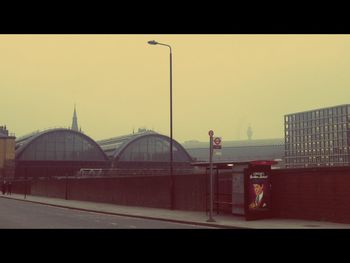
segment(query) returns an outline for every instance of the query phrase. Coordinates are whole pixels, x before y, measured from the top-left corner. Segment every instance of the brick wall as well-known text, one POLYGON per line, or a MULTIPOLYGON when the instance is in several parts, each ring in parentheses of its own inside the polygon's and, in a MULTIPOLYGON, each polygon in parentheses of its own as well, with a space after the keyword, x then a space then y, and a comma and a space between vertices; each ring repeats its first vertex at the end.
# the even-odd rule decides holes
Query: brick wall
MULTIPOLYGON (((289 218, 330 221, 335 222, 350 223, 350 167, 334 168, 279 169, 271 171, 272 195, 273 216, 283 218, 289 218)), ((111 178, 65 179, 36 180, 28 183, 27 194, 63 198, 77 200, 110 203, 133 206, 143 206, 170 209, 170 176, 124 176, 126 177, 111 178)), ((190 175, 175 175, 175 209, 181 210, 204 211, 208 208, 208 195, 209 177, 203 174, 192 174, 190 175)), ((228 203, 232 200, 232 181, 230 175, 221 175, 216 182, 214 178, 214 198, 218 189, 220 193, 219 200, 228 203)), ((16 181, 13 185, 13 192, 24 194, 24 183, 16 181)), ((228 204, 219 206, 221 212, 231 213, 232 207, 228 204)))
POLYGON ((350 223, 350 167, 336 167, 332 168, 316 168, 290 169, 272 170, 272 195, 273 209, 275 217, 330 221, 337 222, 350 223))
POLYGON ((206 201, 205 196, 206 198, 207 184, 207 176, 203 175, 193 174, 191 175, 179 175, 175 176, 175 209, 181 210, 202 211, 206 211, 206 201))
MULTIPOLYGON (((63 178, 59 180, 57 179, 33 180, 27 183, 27 194, 57 198, 75 200, 111 203, 122 205, 153 207, 170 209, 170 176, 125 176, 114 178, 95 178, 79 179, 75 178, 67 179, 63 178)), ((205 211, 205 203, 206 179, 205 175, 194 174, 192 175, 178 175, 174 176, 175 196, 175 209, 182 210, 201 211, 205 211)), ((13 187, 13 192, 16 193, 24 194, 24 182, 16 181, 13 187)))

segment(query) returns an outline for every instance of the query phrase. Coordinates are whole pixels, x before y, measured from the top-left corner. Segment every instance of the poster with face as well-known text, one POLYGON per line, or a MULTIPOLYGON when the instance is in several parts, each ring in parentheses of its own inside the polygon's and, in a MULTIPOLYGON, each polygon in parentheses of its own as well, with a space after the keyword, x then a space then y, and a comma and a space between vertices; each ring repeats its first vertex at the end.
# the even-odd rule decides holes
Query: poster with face
POLYGON ((261 214, 270 210, 270 183, 269 172, 264 169, 260 170, 255 169, 248 170, 247 180, 248 179, 247 185, 248 199, 247 197, 248 207, 248 213, 253 214, 261 214))

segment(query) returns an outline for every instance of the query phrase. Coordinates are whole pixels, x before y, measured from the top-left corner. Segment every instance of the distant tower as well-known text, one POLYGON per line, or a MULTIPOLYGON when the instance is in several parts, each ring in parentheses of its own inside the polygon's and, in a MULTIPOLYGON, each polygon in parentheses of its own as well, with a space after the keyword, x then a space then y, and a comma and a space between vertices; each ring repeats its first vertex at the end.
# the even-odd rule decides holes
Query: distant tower
POLYGON ((249 125, 247 131, 248 140, 251 140, 252 138, 253 132, 251 127, 249 123, 249 125))
POLYGON ((77 117, 76 111, 76 107, 74 104, 74 110, 72 124, 71 129, 75 131, 79 131, 77 117))

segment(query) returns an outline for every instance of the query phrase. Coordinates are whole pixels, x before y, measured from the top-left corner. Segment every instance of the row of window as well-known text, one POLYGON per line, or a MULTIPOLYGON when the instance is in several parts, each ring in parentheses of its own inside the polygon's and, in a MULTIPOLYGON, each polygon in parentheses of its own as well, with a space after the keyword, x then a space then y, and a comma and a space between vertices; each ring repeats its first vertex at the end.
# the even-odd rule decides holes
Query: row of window
POLYGON ((335 155, 347 154, 350 153, 350 150, 338 149, 324 149, 318 150, 312 149, 314 150, 308 150, 302 151, 304 150, 298 151, 287 151, 285 152, 285 156, 311 156, 328 154, 335 155))
POLYGON ((350 152, 350 149, 346 149, 342 147, 324 148, 316 148, 310 149, 312 148, 289 148, 289 150, 286 146, 286 155, 296 155, 305 154, 305 155, 309 154, 309 155, 317 153, 345 153, 350 152))
POLYGON ((306 120, 315 119, 332 116, 337 115, 345 115, 350 113, 350 105, 345 105, 343 106, 335 107, 326 109, 322 109, 318 110, 299 113, 288 115, 285 116, 285 121, 288 122, 306 120))
POLYGON ((313 163, 315 164, 307 163, 294 163, 286 164, 285 167, 288 168, 297 168, 314 167, 323 167, 340 166, 349 166, 349 163, 337 162, 336 163, 332 162, 330 163, 313 163))
POLYGON ((313 148, 295 147, 285 147, 286 152, 295 153, 303 152, 304 151, 305 153, 310 152, 308 153, 317 152, 350 152, 350 147, 336 146, 335 147, 325 148, 317 147, 313 148))
POLYGON ((307 127, 311 127, 319 125, 325 125, 340 124, 347 123, 350 117, 350 115, 344 115, 342 116, 338 116, 325 118, 319 119, 307 120, 291 122, 285 122, 285 126, 286 128, 307 127))
MULTIPOLYGON (((331 133, 335 133, 344 132, 342 133, 350 132, 350 128, 344 127, 340 127, 336 128, 332 127, 322 127, 318 128, 307 129, 295 130, 291 130, 285 131, 285 134, 290 136, 307 135, 331 133)), ((349 134, 350 136, 350 133, 349 134)))
POLYGON ((289 148, 288 149, 293 147, 294 148, 304 147, 306 148, 308 147, 312 149, 315 148, 324 148, 329 146, 332 147, 334 146, 349 147, 348 140, 344 139, 335 140, 331 140, 313 141, 288 141, 286 138, 286 141, 285 146, 289 148))
POLYGON ((343 124, 338 124, 322 125, 318 125, 305 127, 297 126, 293 128, 291 127, 285 127, 285 132, 290 132, 290 133, 294 132, 298 132, 302 131, 307 132, 318 132, 338 130, 343 130, 345 131, 350 129, 350 123, 346 124, 347 123, 341 123, 343 124))
POLYGON ((290 143, 297 142, 302 142, 300 143, 307 142, 321 141, 338 140, 345 140, 350 141, 350 134, 346 133, 342 133, 338 132, 340 133, 328 133, 320 134, 308 135, 290 136, 291 135, 285 136, 285 139, 287 143, 292 142, 290 143))
POLYGON ((348 155, 345 155, 341 156, 333 156, 327 157, 329 156, 323 156, 303 157, 285 158, 285 162, 288 163, 324 163, 335 162, 350 163, 350 156, 348 155))
POLYGON ((334 137, 336 138, 327 139, 327 140, 318 138, 313 140, 304 140, 301 138, 295 138, 290 140, 287 138, 286 137, 285 144, 288 145, 297 145, 295 146, 304 145, 311 145, 309 144, 316 145, 332 145, 337 144, 347 146, 350 139, 344 138, 340 138, 334 137))
POLYGON ((317 149, 321 148, 344 147, 349 147, 349 144, 345 141, 347 140, 334 140, 330 141, 322 141, 302 142, 286 142, 285 146, 287 150, 288 149, 298 148, 303 149, 317 149))

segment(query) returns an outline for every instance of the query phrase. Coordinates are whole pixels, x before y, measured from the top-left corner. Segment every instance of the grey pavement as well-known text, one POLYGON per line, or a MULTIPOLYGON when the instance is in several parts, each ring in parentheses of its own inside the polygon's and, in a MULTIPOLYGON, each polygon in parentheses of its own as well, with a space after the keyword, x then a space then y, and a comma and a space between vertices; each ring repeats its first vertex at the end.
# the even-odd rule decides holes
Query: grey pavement
POLYGON ((209 216, 204 212, 173 210, 144 207, 126 206, 104 203, 91 202, 87 201, 69 200, 48 197, 27 195, 25 199, 24 195, 16 194, 10 195, 1 195, 0 198, 8 198, 30 202, 85 211, 115 215, 158 220, 162 220, 172 222, 191 224, 201 226, 207 226, 223 228, 239 228, 262 229, 346 229, 350 228, 350 224, 335 223, 331 222, 293 219, 285 219, 277 218, 263 219, 252 221, 246 221, 244 217, 227 214, 218 214, 214 213, 213 216, 216 222, 206 222, 209 216))

